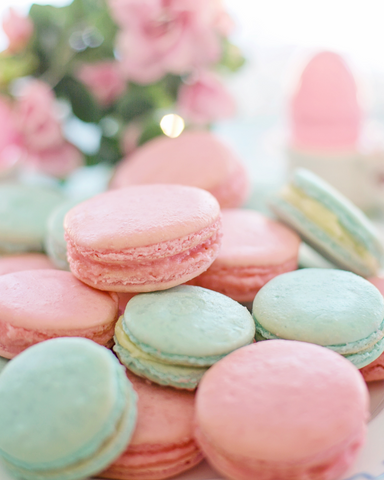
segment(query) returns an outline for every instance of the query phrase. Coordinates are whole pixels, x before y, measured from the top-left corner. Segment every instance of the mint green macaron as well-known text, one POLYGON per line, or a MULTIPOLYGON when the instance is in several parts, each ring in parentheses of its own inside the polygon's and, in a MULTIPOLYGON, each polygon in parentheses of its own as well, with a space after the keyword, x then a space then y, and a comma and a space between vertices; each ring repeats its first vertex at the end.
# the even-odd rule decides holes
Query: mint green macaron
POLYGON ((251 343, 254 339, 255 327, 252 317, 246 308, 228 297, 219 293, 199 287, 183 285, 164 291, 136 295, 128 303, 124 314, 116 325, 114 350, 125 365, 135 373, 160 384, 189 389, 194 389, 207 369, 230 352, 251 343))
POLYGON ((6 468, 17 478, 28 480, 79 480, 102 471, 124 451, 132 436, 137 416, 136 395, 121 365, 110 351, 89 340, 80 338, 57 338, 32 346, 7 364, 0 376, 0 456, 6 468))
POLYGON ((271 280, 258 292, 253 303, 253 315, 256 326, 256 340, 280 339, 295 340, 321 345, 342 354, 358 368, 364 367, 379 357, 384 350, 384 302, 383 297, 377 288, 365 279, 350 272, 333 269, 308 268, 283 274, 271 280))
POLYGON ((0 254, 5 253, 18 253, 43 250, 47 219, 54 208, 66 198, 60 190, 44 186, 30 185, 11 183, 0 184, 0 254))

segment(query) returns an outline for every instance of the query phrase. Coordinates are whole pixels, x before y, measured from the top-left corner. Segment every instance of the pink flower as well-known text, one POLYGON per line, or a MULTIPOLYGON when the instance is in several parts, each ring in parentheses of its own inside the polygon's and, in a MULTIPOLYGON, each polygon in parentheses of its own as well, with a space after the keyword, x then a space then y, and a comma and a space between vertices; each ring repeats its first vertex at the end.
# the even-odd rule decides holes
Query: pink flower
POLYGON ((109 0, 110 5, 114 18, 123 28, 118 37, 117 45, 121 56, 123 72, 128 79, 138 83, 145 84, 154 82, 163 77, 166 73, 185 74, 195 69, 218 61, 221 53, 220 38, 220 14, 222 10, 221 3, 216 0, 109 0))
POLYGON ((28 167, 55 177, 61 178, 65 177, 74 170, 83 164, 83 156, 78 149, 68 142, 64 141, 60 146, 41 151, 35 151, 31 150, 25 151, 23 159, 24 163, 28 167))
POLYGON ((0 97, 0 170, 3 171, 10 169, 16 163, 20 156, 21 151, 20 147, 21 139, 13 123, 12 104, 4 97, 0 97))
POLYGON ((59 121, 56 117, 54 101, 55 97, 49 86, 41 81, 35 80, 28 83, 23 90, 20 98, 15 107, 15 123, 23 139, 23 143, 27 149, 32 149, 36 151, 59 147, 63 141, 61 126, 59 121))
POLYGON ((202 72, 194 83, 190 84, 185 84, 180 87, 178 97, 178 109, 181 115, 187 120, 193 123, 200 124, 205 124, 233 116, 235 113, 236 108, 234 99, 215 75, 209 72, 202 72))
POLYGON ((10 8, 8 14, 4 18, 2 24, 3 29, 5 33, 8 38, 9 42, 8 50, 12 53, 16 53, 22 51, 27 45, 33 33, 34 28, 33 23, 29 17, 25 17, 20 15, 12 8, 10 8))
POLYGON ((79 80, 86 85, 101 105, 106 106, 111 104, 124 92, 126 84, 122 76, 120 64, 115 61, 104 61, 99 63, 81 65, 77 73, 79 80))

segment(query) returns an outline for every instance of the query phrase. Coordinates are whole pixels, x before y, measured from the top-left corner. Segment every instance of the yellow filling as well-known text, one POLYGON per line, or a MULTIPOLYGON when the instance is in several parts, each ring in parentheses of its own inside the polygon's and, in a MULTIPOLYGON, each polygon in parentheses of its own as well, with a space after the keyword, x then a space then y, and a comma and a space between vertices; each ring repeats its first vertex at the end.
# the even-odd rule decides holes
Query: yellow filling
POLYGON ((369 265, 373 269, 377 269, 377 261, 364 246, 359 243, 340 223, 337 216, 317 201, 307 196, 304 192, 297 188, 292 186, 288 186, 283 191, 281 195, 286 201, 298 209, 312 222, 324 231, 335 241, 344 248, 361 259, 361 261, 369 265))

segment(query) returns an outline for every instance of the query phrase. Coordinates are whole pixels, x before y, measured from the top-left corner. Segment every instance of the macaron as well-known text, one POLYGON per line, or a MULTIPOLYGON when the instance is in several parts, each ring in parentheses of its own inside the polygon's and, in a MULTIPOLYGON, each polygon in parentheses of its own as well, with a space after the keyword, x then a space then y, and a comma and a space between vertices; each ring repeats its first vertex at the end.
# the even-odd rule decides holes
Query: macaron
POLYGON ((256 325, 256 339, 261 340, 280 339, 295 340, 317 344, 328 348, 342 355, 352 362, 359 369, 371 363, 384 352, 384 300, 378 289, 365 279, 350 272, 332 269, 308 268, 283 274, 271 280, 258 292, 253 303, 253 315, 256 325))
POLYGON ((262 286, 270 280, 279 274, 297 269, 300 240, 299 236, 281 223, 271 220, 259 213, 251 210, 231 209, 223 209, 222 213, 223 217, 223 234, 222 245, 218 256, 208 270, 194 279, 189 283, 217 291, 226 295, 239 302, 251 302, 262 286))
POLYGON ((235 351, 209 369, 200 383, 196 398, 195 437, 208 461, 226 478, 233 480, 269 480, 273 479, 286 480, 335 480, 342 477, 354 460, 364 442, 369 411, 369 399, 366 385, 357 369, 340 355, 319 346, 301 342, 274 340, 254 344, 235 351))
POLYGON ((146 292, 166 289, 186 282, 206 270, 217 257, 221 241, 221 216, 218 201, 209 193, 199 188, 177 185, 138 185, 103 193, 79 204, 68 212, 65 218, 64 225, 68 247, 68 258, 72 273, 85 283, 98 289, 119 292, 146 292))
MULTIPOLYGON (((381 354, 376 360, 371 363, 360 370, 366 382, 382 380, 384 379, 384 354, 381 354)), ((380 292, 384 297, 384 277, 372 277, 367 280, 371 282, 380 292)))
POLYGON ((15 253, 39 251, 43 250, 44 239, 47 219, 51 212, 66 197, 58 190, 50 187, 12 183, 5 183, 0 185, 0 196, 1 200, 0 219, 0 253, 15 253))
POLYGON ((86 337, 104 346, 112 346, 114 329, 118 314, 118 299, 116 294, 98 291, 82 283, 69 272, 47 270, 38 270, 22 271, 0 276, 0 355, 7 358, 12 358, 34 344, 56 337, 86 337))
POLYGON ((134 434, 125 452, 105 471, 101 473, 98 477, 123 480, 162 480, 176 475, 195 466, 202 460, 203 456, 194 439, 193 423, 195 408, 195 393, 160 386, 153 384, 127 372, 128 377, 132 384, 138 396, 138 417, 134 434))
POLYGON ((132 436, 137 418, 136 395, 121 366, 110 351, 89 340, 80 338, 58 338, 33 346, 8 363, 0 375, 0 456, 5 466, 14 477, 29 480, 79 480, 95 474, 104 469, 124 451, 132 436))
POLYGON ((110 184, 111 188, 119 188, 132 185, 143 184, 175 184, 193 186, 207 190, 216 197, 222 208, 235 208, 241 206, 247 198, 250 188, 249 180, 245 169, 240 160, 230 148, 211 132, 198 130, 184 132, 178 137, 174 139, 164 136, 155 138, 138 149, 119 164, 110 184))
POLYGON ((194 389, 197 385, 207 368, 232 351, 254 341, 255 327, 252 317, 247 309, 228 297, 213 291, 194 286, 183 285, 164 291, 137 295, 128 302, 125 312, 116 325, 114 350, 123 364, 136 374, 159 384, 172 386, 177 388, 194 389))
POLYGON ((47 269, 53 269, 55 268, 53 264, 47 255, 40 253, 25 253, 21 254, 13 255, 8 255, 0 258, 0 275, 26 270, 47 269))
POLYGON ((65 270, 69 270, 69 264, 67 258, 67 244, 65 239, 64 224, 64 218, 67 212, 81 201, 77 198, 64 201, 53 210, 48 218, 45 239, 45 249, 48 255, 55 267, 65 270))
POLYGON ((321 254, 340 267, 366 277, 375 275, 384 264, 384 248, 378 234, 367 217, 347 199, 316 175, 304 169, 298 169, 294 173, 290 183, 277 195, 271 201, 270 206, 279 219, 298 232, 301 237, 321 254))

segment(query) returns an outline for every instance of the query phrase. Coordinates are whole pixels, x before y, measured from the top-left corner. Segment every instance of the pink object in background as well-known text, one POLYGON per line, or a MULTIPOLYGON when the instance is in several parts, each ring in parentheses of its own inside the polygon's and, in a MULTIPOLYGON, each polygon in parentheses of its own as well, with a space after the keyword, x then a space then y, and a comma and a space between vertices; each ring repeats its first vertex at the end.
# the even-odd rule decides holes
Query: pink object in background
POLYGON ((55 267, 50 260, 48 256, 41 253, 25 253, 23 254, 11 255, 0 258, 0 275, 21 271, 41 269, 55 269, 55 267))
POLYGON ((34 28, 32 20, 28 17, 23 16, 18 14, 13 8, 10 8, 7 15, 4 18, 2 24, 3 29, 9 41, 8 50, 11 53, 17 53, 24 49, 27 45, 33 33, 34 28))
POLYGON ((188 121, 198 124, 207 124, 215 121, 232 117, 235 113, 236 107, 234 99, 216 75, 208 71, 204 71, 197 77, 196 81, 190 84, 185 84, 180 87, 178 97, 178 109, 181 115, 188 121))
POLYGON ((342 57, 335 53, 325 51, 317 54, 309 62, 303 71, 297 88, 291 100, 291 147, 312 151, 349 151, 355 149, 360 132, 362 117, 362 110, 358 102, 356 84, 352 74, 342 57))
POLYGON ((192 131, 182 132, 179 137, 172 139, 164 136, 156 138, 147 143, 125 159, 117 167, 116 172, 111 182, 111 188, 121 188, 129 185, 150 184, 160 183, 186 185, 198 187, 208 191, 216 197, 222 208, 233 208, 241 206, 246 200, 250 187, 247 173, 240 160, 230 148, 212 133, 200 130, 192 131))
POLYGON ((78 68, 77 76, 81 82, 86 85, 99 103, 104 106, 107 106, 114 102, 124 91, 126 86, 126 83, 122 76, 120 64, 115 61, 104 61, 91 64, 83 64, 78 68))
POLYGON ((220 36, 224 30, 223 23, 220 19, 220 14, 223 10, 221 3, 214 0, 109 0, 112 16, 122 29, 118 37, 117 45, 121 56, 122 66, 126 78, 141 84, 146 84, 154 82, 162 78, 166 73, 183 74, 190 72, 194 69, 214 63, 219 59, 221 51, 220 36))
POLYGON ((62 143, 63 139, 60 122, 55 116, 54 107, 55 97, 49 85, 39 80, 33 80, 27 84, 21 93, 21 96, 15 107, 15 124, 23 138, 23 144, 28 149, 30 148, 36 151, 57 147, 62 143))
POLYGON ((4 97, 0 96, 0 123, 1 127, 0 132, 0 176, 7 175, 13 168, 20 158, 21 153, 20 144, 20 136, 13 122, 12 113, 12 107, 9 101, 4 97))

